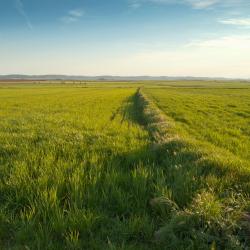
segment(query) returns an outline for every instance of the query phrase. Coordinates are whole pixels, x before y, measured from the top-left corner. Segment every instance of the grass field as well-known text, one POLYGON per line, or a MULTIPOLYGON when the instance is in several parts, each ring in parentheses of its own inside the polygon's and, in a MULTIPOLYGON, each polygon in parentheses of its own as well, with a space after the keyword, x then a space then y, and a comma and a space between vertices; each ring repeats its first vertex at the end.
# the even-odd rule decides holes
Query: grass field
POLYGON ((175 83, 152 82, 138 83, 103 83, 28 83, 0 83, 0 249, 179 249, 247 249, 250 244, 250 204, 249 200, 250 190, 250 84, 240 83, 179 82, 175 83))
POLYGON ((220 87, 189 87, 163 88, 151 89, 146 92, 148 94, 153 98, 158 107, 164 111, 168 117, 169 117, 191 136, 196 139, 203 142, 208 142, 213 145, 226 150, 239 157, 242 159, 250 160, 250 142, 249 138, 250 134, 250 91, 249 86, 239 88, 235 85, 220 87))

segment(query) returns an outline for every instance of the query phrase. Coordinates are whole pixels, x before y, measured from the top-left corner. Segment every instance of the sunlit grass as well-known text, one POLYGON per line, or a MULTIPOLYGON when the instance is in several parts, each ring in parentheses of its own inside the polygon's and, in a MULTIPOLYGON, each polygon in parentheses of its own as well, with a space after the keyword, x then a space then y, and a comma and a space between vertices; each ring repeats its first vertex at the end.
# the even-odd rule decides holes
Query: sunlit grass
POLYGON ((236 126, 241 132, 237 138, 243 145, 246 135, 248 118, 227 112, 221 113, 227 105, 237 105, 237 111, 246 113, 248 104, 247 91, 221 90, 225 100, 218 94, 210 100, 212 93, 201 90, 175 90, 146 83, 141 96, 136 87, 144 84, 124 83, 75 83, 43 83, 45 84, 1 85, 0 93, 0 248, 7 249, 208 249, 214 247, 221 249, 244 249, 247 245, 247 234, 249 205, 249 173, 247 166, 249 158, 242 153, 247 151, 240 143, 231 145, 232 137, 227 133, 220 135, 227 143, 215 143, 206 137, 204 128, 199 126, 207 116, 198 115, 197 108, 206 110, 214 118, 207 120, 208 131, 213 131, 212 123, 225 129, 236 126), (185 111, 188 124, 174 117, 171 112, 178 114, 185 111), (228 127, 225 121, 230 120, 228 127), (223 113, 223 119, 218 118, 223 113))
POLYGON ((207 142, 219 147, 227 150, 240 158, 250 160, 250 139, 250 85, 246 84, 245 88, 236 88, 238 85, 231 85, 222 87, 206 88, 185 87, 175 88, 161 88, 146 90, 146 93, 152 97, 156 103, 166 114, 169 117, 192 137, 203 142, 207 142))

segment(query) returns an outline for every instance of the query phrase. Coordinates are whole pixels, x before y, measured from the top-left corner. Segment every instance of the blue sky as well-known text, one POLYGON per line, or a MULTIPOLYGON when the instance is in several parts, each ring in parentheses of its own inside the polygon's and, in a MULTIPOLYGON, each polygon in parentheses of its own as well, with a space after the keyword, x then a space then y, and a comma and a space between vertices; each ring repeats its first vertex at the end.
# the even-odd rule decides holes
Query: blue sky
POLYGON ((108 74, 115 75, 156 75, 203 76, 250 77, 250 0, 245 0, 0 0, 0 74, 18 73, 31 74, 54 74, 97 75, 108 74))

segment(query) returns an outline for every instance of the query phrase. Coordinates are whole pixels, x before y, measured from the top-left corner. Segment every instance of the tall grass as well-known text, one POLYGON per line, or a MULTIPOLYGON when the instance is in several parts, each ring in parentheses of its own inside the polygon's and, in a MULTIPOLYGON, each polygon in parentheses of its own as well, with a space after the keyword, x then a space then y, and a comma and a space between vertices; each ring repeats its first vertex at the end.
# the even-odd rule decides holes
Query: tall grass
POLYGON ((145 94, 135 89, 132 84, 117 88, 112 85, 106 86, 95 84, 90 86, 86 85, 28 85, 24 87, 17 85, 7 88, 3 87, 0 91, 0 247, 6 249, 212 249, 245 249, 249 244, 247 237, 249 202, 249 171, 244 167, 238 169, 239 159, 216 156, 213 151, 181 135, 174 122, 161 111, 156 106, 145 94))

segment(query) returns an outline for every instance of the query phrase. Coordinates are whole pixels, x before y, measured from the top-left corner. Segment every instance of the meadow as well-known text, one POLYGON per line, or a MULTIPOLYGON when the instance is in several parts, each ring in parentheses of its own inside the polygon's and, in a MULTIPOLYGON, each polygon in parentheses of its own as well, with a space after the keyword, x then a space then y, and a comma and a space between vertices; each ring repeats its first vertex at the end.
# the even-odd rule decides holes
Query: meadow
POLYGON ((100 83, 96 82, 45 82, 43 83, 0 83, 0 249, 172 249, 247 249, 250 245, 250 204, 249 200, 250 190, 250 83, 176 82, 100 83))

